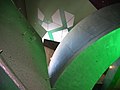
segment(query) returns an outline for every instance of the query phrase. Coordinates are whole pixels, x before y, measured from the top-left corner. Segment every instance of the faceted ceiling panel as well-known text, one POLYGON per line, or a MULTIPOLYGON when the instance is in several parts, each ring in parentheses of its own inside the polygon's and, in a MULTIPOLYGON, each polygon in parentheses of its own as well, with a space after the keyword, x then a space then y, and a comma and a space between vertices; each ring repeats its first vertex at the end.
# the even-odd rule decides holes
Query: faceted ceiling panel
MULTIPOLYGON (((25 0, 26 5, 27 17, 28 20, 37 32, 41 37, 45 37, 44 36, 48 31, 48 35, 50 38, 50 40, 54 40, 54 37, 52 33, 58 31, 66 29, 68 29, 69 32, 75 24, 76 26, 76 24, 87 16, 95 11, 96 11, 96 9, 91 3, 89 0, 50 0, 52 1, 46 0, 35 0, 37 1, 31 0, 25 0)), ((59 40, 58 41, 59 43, 59 40)))
POLYGON ((42 22, 44 19, 44 15, 38 8, 38 20, 39 18, 42 22))
POLYGON ((44 43, 44 39, 51 40, 58 42, 61 42, 67 34, 69 30, 70 32, 71 28, 72 26, 73 28, 75 16, 72 14, 66 11, 61 11, 59 8, 51 17, 52 20, 51 21, 47 21, 46 18, 45 16, 44 18, 43 12, 42 14, 40 10, 38 11, 39 21, 41 22, 40 25, 46 30, 46 34, 43 36, 42 40, 44 43))

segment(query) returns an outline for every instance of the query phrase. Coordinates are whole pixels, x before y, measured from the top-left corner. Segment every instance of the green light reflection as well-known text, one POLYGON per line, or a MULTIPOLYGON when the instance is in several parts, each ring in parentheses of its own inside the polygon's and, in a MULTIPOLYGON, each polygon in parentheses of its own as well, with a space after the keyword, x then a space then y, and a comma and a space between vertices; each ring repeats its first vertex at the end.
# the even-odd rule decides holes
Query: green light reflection
POLYGON ((74 59, 72 63, 66 68, 57 81, 54 87, 57 90, 92 90, 93 86, 95 85, 97 81, 106 69, 115 61, 119 58, 120 54, 120 28, 119 28, 104 36, 95 42, 83 51, 75 58, 74 59))

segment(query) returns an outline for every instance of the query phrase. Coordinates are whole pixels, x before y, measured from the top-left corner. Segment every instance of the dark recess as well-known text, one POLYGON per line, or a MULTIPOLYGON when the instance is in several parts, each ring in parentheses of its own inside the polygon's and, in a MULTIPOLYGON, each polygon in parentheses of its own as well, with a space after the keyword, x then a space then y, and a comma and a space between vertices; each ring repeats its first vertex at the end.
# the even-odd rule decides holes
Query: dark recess
POLYGON ((101 9, 102 8, 116 3, 120 3, 120 0, 89 0, 97 9, 101 9))

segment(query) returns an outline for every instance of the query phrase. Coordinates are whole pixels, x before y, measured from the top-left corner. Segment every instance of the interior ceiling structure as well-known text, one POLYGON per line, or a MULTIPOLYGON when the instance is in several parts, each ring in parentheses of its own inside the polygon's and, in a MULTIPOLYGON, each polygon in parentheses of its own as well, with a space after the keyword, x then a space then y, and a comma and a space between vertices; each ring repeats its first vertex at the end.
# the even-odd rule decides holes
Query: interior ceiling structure
MULTIPOLYGON (((52 1, 46 0, 36 0, 36 2, 33 1, 35 0, 25 0, 27 5, 28 5, 28 8, 32 3, 33 5, 35 4, 37 5, 37 9, 39 8, 43 13, 48 21, 51 20, 51 16, 59 9, 65 10, 66 11, 70 13, 75 15, 76 19, 75 17, 75 23, 79 22, 81 20, 89 14, 96 10, 94 6, 88 1, 90 0, 50 0, 52 1)), ((35 9, 33 8, 35 7, 30 7, 32 8, 35 9)), ((30 8, 29 12, 31 10, 30 8)))
POLYGON ((35 29, 43 39, 44 42, 44 39, 52 40, 54 41, 61 42, 63 39, 68 33, 72 28, 73 27, 80 21, 87 16, 95 11, 96 11, 96 9, 89 0, 50 0, 52 1, 46 0, 36 0, 36 2, 33 0, 25 0, 26 4, 27 17, 30 22, 35 29))
POLYGON ((87 16, 95 11, 97 10, 95 9, 100 9, 104 7, 108 6, 112 4, 120 2, 120 0, 73 0, 75 1, 71 0, 50 0, 52 1, 46 0, 35 0, 37 1, 31 0, 13 0, 19 8, 19 9, 30 22, 34 28, 42 38, 43 43, 45 38, 46 39, 54 41, 61 42, 68 33, 76 24, 87 16))
POLYGON ((19 8, 19 9, 30 22, 34 28, 42 38, 43 39, 42 41, 44 42, 44 39, 52 40, 54 41, 61 42, 68 33, 72 28, 73 27, 80 21, 87 16, 97 10, 94 8, 100 9, 106 6, 108 6, 112 4, 120 2, 119 0, 74 0, 74 4, 72 0, 65 0, 67 1, 61 0, 50 0, 52 1, 44 0, 36 0, 36 2, 33 1, 35 0, 13 0, 19 8))
MULTIPOLYGON (((118 0, 89 0, 70 0, 50 0, 52 1, 46 0, 37 0, 37 2, 33 2, 33 0, 31 0, 31 2, 28 0, 24 0, 26 1, 27 11, 27 15, 29 20, 31 21, 32 17, 33 17, 31 13, 32 12, 34 16, 37 15, 37 21, 34 22, 38 22, 38 25, 41 25, 44 32, 42 33, 40 33, 40 35, 43 39, 42 41, 44 42, 44 39, 53 40, 54 41, 61 42, 71 29, 74 26, 80 21, 87 16, 96 10, 95 7, 98 9, 102 8, 103 7, 107 6, 114 3, 118 2, 118 0)), ((32 24, 34 25, 32 26, 39 32, 37 25, 32 24)), ((31 22, 33 23, 33 21, 31 22)))
MULTIPOLYGON (((74 61, 70 64, 68 66, 57 80, 57 83, 55 83, 54 88, 50 87, 49 79, 47 71, 47 67, 44 49, 41 40, 39 36, 43 37, 47 31, 50 40, 45 40, 44 45, 50 48, 55 50, 59 42, 65 37, 61 37, 57 42, 52 42, 57 40, 54 35, 58 37, 62 35, 61 33, 68 32, 73 29, 76 24, 87 16, 92 12, 96 11, 95 6, 98 10, 113 3, 117 3, 110 0, 106 1, 107 0, 90 0, 94 5, 94 6, 87 0, 72 0, 60 1, 50 0, 52 1, 44 0, 36 0, 36 2, 33 0, 13 0, 17 3, 18 9, 14 7, 12 0, 0 0, 0 13, 1 11, 0 20, 0 41, 3 43, 0 43, 0 59, 6 63, 0 65, 6 65, 6 67, 0 67, 0 83, 2 79, 2 84, 0 84, 0 90, 17 90, 21 88, 20 84, 25 88, 20 90, 40 90, 38 89, 47 90, 54 90, 52 89, 61 90, 80 90, 78 89, 85 90, 91 90, 93 86, 97 80, 106 68, 108 68, 110 64, 118 58, 120 54, 120 49, 119 45, 120 41, 120 29, 117 29, 107 35, 103 37, 93 44, 85 49, 83 52, 78 54, 78 56, 75 56, 74 61), (8 75, 10 72, 17 78, 17 82, 8 75), (21 11, 26 18, 27 18, 29 22, 26 22, 25 18, 18 12, 21 11), (99 7, 97 6, 99 1, 103 3, 99 3, 99 7), (95 70, 95 66, 96 66, 98 70, 95 70), (29 24, 30 22, 34 29, 29 24), (107 60, 105 64, 104 60, 107 60), (4 72, 7 70, 8 73, 4 72), (110 54, 105 54, 108 52, 110 54), (8 70, 6 68, 10 69, 8 70), (11 87, 8 86, 11 85, 11 87)), ((120 82, 119 76, 117 77, 116 84, 114 84, 113 88, 115 87, 119 88, 120 82)), ((95 18, 91 18, 87 22, 90 26, 94 25, 90 22, 99 20, 95 18)), ((119 23, 119 19, 115 19, 111 18, 114 23, 118 26, 120 26, 115 23, 119 23)), ((102 25, 107 25, 103 20, 99 25, 101 28, 97 27, 98 30, 102 28, 101 24, 102 25)), ((120 71, 114 72, 115 78, 120 75, 120 71)), ((113 17, 119 17, 117 13, 113 12, 113 17)), ((61 54, 59 52, 58 55, 63 55, 62 59, 66 54, 63 53, 65 50, 61 54)), ((103 18, 109 20, 105 13, 103 18)), ((89 31, 89 27, 86 27, 87 32, 93 33, 89 31)), ((96 30, 96 28, 90 28, 93 29, 93 32, 96 30)), ((94 36, 98 36, 94 32, 94 36)), ((66 37, 70 40, 72 38, 66 37)), ((57 63, 53 64, 57 66, 57 63)), ((114 77, 112 82, 110 83, 114 82, 114 77)), ((80 36, 79 33, 76 35, 80 36)), ((83 19, 84 24, 86 24, 83 19)), ((71 50, 69 49, 67 53, 71 50)), ((113 84, 110 84, 111 87, 113 84)), ((108 13, 107 15, 109 15, 109 11, 108 13)), ((74 44, 74 42, 70 42, 74 44)), ((63 49, 63 45, 62 47, 61 49, 63 49)), ((108 24, 114 26, 114 25, 108 24)), ((115 1, 119 0, 114 0, 115 1)), ((63 34, 66 35, 68 34, 63 34)))

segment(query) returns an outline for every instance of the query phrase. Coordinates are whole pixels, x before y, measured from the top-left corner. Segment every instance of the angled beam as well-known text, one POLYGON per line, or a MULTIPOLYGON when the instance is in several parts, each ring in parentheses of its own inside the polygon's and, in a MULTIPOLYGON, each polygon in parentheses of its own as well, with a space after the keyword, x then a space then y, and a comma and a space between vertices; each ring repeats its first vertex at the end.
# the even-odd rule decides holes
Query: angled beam
POLYGON ((19 12, 15 6, 11 1, 12 0, 0 0, 0 39, 0 50, 4 50, 3 51, 1 54, 4 59, 5 64, 7 67, 17 78, 22 84, 25 88, 25 90, 50 90, 50 86, 49 81, 47 70, 47 65, 46 60, 45 53, 41 39, 34 29, 31 26, 26 20, 23 15, 19 12))

